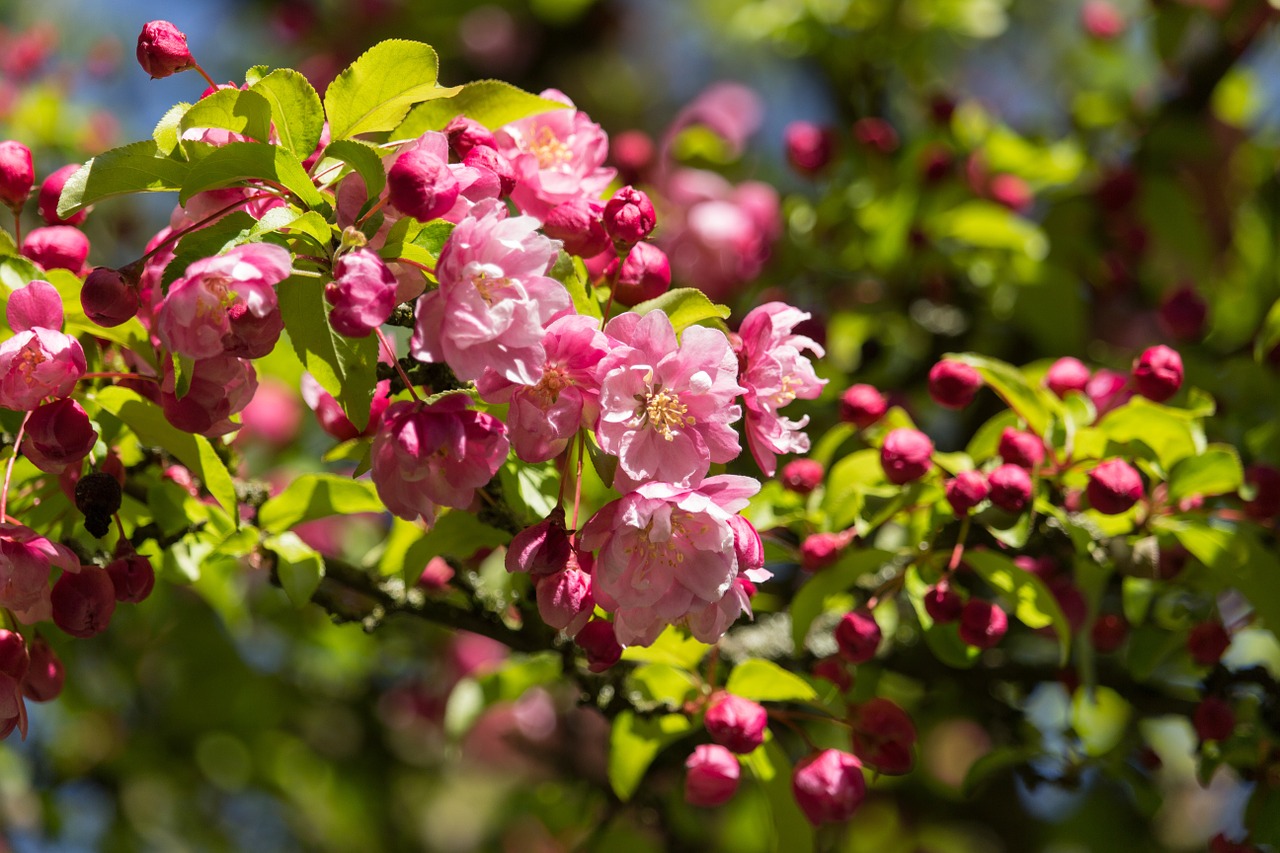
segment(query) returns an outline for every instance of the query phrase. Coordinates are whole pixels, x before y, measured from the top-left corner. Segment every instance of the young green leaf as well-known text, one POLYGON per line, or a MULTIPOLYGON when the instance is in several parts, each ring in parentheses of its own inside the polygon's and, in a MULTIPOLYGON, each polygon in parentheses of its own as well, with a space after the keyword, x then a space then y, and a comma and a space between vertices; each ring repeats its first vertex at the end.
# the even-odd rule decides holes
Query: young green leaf
POLYGON ((292 151, 300 160, 308 157, 318 145, 323 129, 323 117, 322 106, 319 96, 304 75, 291 69, 276 69, 252 84, 250 90, 263 96, 270 106, 271 115, 280 144, 292 151))
POLYGON ((258 525, 264 530, 275 533, 281 533, 303 522, 336 515, 347 515, 365 512, 384 512, 385 507, 378 497, 373 483, 366 480, 356 480, 332 474, 307 474, 296 479, 277 495, 267 500, 259 510, 258 525))
POLYGON ((61 193, 57 212, 60 217, 67 218, 93 203, 112 196, 142 192, 173 191, 181 189, 192 167, 190 163, 170 158, 154 140, 144 140, 105 152, 90 160, 69 178, 61 193))
POLYGON ((429 45, 407 40, 388 40, 374 46, 338 75, 325 91, 324 104, 330 127, 331 138, 336 141, 363 133, 390 131, 399 124, 413 105, 434 98, 444 98, 459 90, 442 88, 437 85, 438 59, 436 52, 429 45))
POLYGON ((455 117, 461 115, 470 118, 484 126, 493 129, 529 116, 549 111, 568 108, 566 104, 536 95, 499 80, 479 80, 458 87, 453 95, 415 106, 393 134, 393 138, 400 139, 414 138, 429 130, 441 130, 455 117))

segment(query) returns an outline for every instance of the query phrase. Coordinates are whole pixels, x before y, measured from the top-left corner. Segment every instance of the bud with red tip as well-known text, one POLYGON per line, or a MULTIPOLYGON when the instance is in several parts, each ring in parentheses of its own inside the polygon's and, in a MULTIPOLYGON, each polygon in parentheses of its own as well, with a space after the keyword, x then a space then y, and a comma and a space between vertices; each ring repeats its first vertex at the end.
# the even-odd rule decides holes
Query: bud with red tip
POLYGON ((28 420, 22 446, 22 453, 41 470, 50 473, 60 473, 66 466, 81 461, 91 450, 99 437, 87 414, 78 402, 69 397, 42 405, 35 409, 28 420))
POLYGON ((909 715, 895 703, 887 699, 876 697, 851 708, 852 739, 854 751, 864 764, 883 774, 890 775, 902 775, 909 772, 914 762, 913 750, 917 737, 916 729, 909 715))
POLYGON ((853 755, 839 750, 827 749, 805 758, 798 762, 793 773, 792 790, 797 803, 809 821, 816 826, 828 823, 839 823, 848 820, 861 804, 866 794, 866 784, 859 760, 853 755))
POLYGON ((801 567, 804 571, 815 572, 834 564, 850 541, 850 537, 842 533, 821 532, 812 534, 804 539, 800 547, 800 559, 801 567))
POLYGON ((493 147, 487 146, 478 146, 471 149, 463 159, 463 165, 470 168, 491 172, 496 175, 499 181, 500 196, 509 196, 515 188, 517 181, 517 176, 514 168, 508 159, 493 147))
POLYGON ((1043 441, 1035 434, 1008 427, 1002 432, 999 442, 998 452, 1004 462, 1031 470, 1037 468, 1045 459, 1045 449, 1043 441))
POLYGON ((43 702, 54 700, 61 693, 65 679, 65 671, 62 663, 54 651, 43 638, 38 637, 32 641, 29 650, 29 664, 26 675, 22 682, 22 688, 24 696, 34 701, 43 702))
POLYGON ((26 201, 34 183, 34 170, 31 152, 28 147, 16 141, 8 140, 0 142, 0 201, 12 209, 20 209, 26 201))
POLYGON ((116 601, 137 603, 146 599, 154 589, 155 575, 152 564, 146 557, 136 553, 118 557, 107 565, 105 569, 113 585, 116 601))
POLYGON ((959 593, 945 579, 926 592, 923 600, 926 612, 933 621, 938 624, 947 624, 959 620, 964 604, 959 593))
POLYGON ((870 612, 864 610, 847 612, 835 628, 835 637, 840 655, 846 660, 855 664, 861 664, 873 658, 882 640, 882 634, 879 626, 870 612))
POLYGON ((933 442, 921 432, 908 428, 900 428, 892 431, 886 436, 881 451, 881 464, 887 479, 895 485, 902 485, 920 479, 932 469, 933 442))
POLYGON ((86 315, 95 323, 106 328, 110 328, 123 324, 136 315, 140 304, 137 279, 129 279, 123 271, 104 267, 96 267, 86 278, 82 287, 80 297, 82 307, 86 315))
POLYGON ((1247 514, 1256 519, 1268 519, 1280 514, 1280 470, 1268 465, 1254 464, 1245 469, 1245 483, 1253 487, 1255 497, 1245 502, 1244 507, 1247 514))
POLYGON ((784 129, 784 140, 787 159, 793 168, 804 174, 816 174, 827 166, 831 159, 836 143, 834 130, 806 121, 793 121, 784 129))
POLYGON ((691 805, 708 808, 722 805, 734 796, 739 784, 740 766, 736 756, 723 746, 712 744, 703 744, 696 747, 686 762, 685 801, 691 805))
POLYGON ((992 648, 1000 642, 1007 630, 1008 624, 1007 615, 999 606, 983 600, 974 598, 969 600, 961 611, 959 633, 962 640, 969 645, 982 649, 992 648))
POLYGON ((611 278, 616 274, 613 286, 614 300, 623 306, 632 306, 660 296, 670 288, 671 274, 669 259, 661 249, 649 242, 636 243, 621 264, 615 259, 605 274, 611 278))
POLYGON ((63 572, 51 591, 52 615, 54 623, 69 635, 80 638, 92 637, 105 630, 108 626, 116 605, 116 593, 111 578, 105 570, 94 566, 82 566, 79 572, 63 572))
POLYGON ((983 384, 983 380, 977 370, 970 366, 961 362, 945 359, 935 364, 930 371, 928 379, 929 394, 936 403, 947 408, 958 410, 969 405, 983 384))
POLYGON ((1236 720, 1233 710, 1229 703, 1217 697, 1210 696, 1203 699, 1197 706, 1193 714, 1192 720, 1195 730, 1200 741, 1221 741, 1227 739, 1234 731, 1236 720))
POLYGON ((1173 291, 1163 300, 1158 313, 1158 321, 1163 331, 1173 339, 1183 341, 1196 341, 1204 335, 1208 307, 1205 301, 1194 288, 1188 285, 1173 291))
POLYGON ((511 573, 522 572, 537 577, 554 574, 565 569, 569 564, 572 549, 565 523, 565 511, 557 505, 545 519, 516 535, 508 547, 505 559, 506 570, 511 573))
POLYGON ((1076 358, 1070 357, 1065 357, 1057 360, 1049 369, 1045 376, 1045 384, 1057 397, 1064 398, 1070 391, 1084 392, 1091 376, 1089 368, 1076 358))
POLYGON ((577 645, 582 648, 587 657, 588 667, 591 672, 601 672, 613 666, 620 660, 623 649, 617 639, 613 624, 606 620, 592 618, 577 634, 574 639, 577 645))
POLYGON ((423 149, 414 148, 400 155, 387 173, 389 203, 398 210, 423 222, 438 218, 449 211, 455 204, 460 192, 459 183, 445 161, 423 149))
POLYGON ((599 201, 578 196, 553 208, 544 220, 543 231, 549 237, 562 241, 567 252, 580 257, 592 257, 610 249, 613 244, 601 221, 603 207, 599 201))
POLYGON ((445 126, 444 131, 450 146, 460 159, 465 159, 470 152, 477 147, 487 147, 495 150, 497 145, 494 135, 490 130, 478 122, 460 114, 452 120, 445 126))
POLYGON ((990 498, 993 504, 1011 513, 1020 513, 1030 504, 1033 493, 1033 484, 1029 473, 1025 468, 1012 464, 1003 464, 991 472, 988 478, 990 490, 990 498))
POLYGON ((152 79, 160 79, 194 67, 196 63, 188 47, 186 36, 171 23, 162 19, 145 23, 137 40, 136 55, 139 63, 152 79))
POLYGON ((1089 482, 1086 491, 1090 504, 1096 511, 1109 515, 1114 515, 1126 512, 1144 497, 1145 492, 1140 475, 1136 469, 1121 459, 1113 459, 1099 465, 1088 473, 1089 482))
POLYGON ((87 209, 83 209, 65 219, 58 215, 57 208, 62 192, 69 178, 81 168, 79 164, 68 164, 49 174, 41 184, 38 196, 38 209, 41 216, 48 225, 60 225, 79 226, 87 217, 87 209))
POLYGON ((1136 388, 1141 395, 1156 402, 1162 402, 1173 396, 1181 386, 1184 374, 1181 356, 1174 350, 1164 345, 1158 345, 1145 350, 1133 365, 1132 376, 1136 388))
POLYGON ((630 186, 625 186, 618 190, 605 205, 603 215, 604 228, 612 239, 616 248, 621 251, 645 239, 653 230, 656 224, 656 213, 648 196, 642 191, 630 186))
POLYGON ((813 459, 804 458, 793 460, 783 467, 780 479, 785 488, 802 495, 807 495, 813 492, 822 482, 824 474, 824 469, 821 463, 813 459))
POLYGON ((768 717, 766 709, 756 702, 734 695, 725 693, 713 701, 706 714, 704 724, 712 739, 718 744, 735 753, 746 754, 751 752, 763 743, 768 717))
POLYGON ((82 232, 72 226, 47 226, 32 230, 24 240, 21 250, 22 254, 46 270, 63 269, 78 275, 84 267, 90 248, 89 240, 82 232))
POLYGON ((860 429, 865 429, 879 421, 887 411, 889 405, 883 394, 871 385, 863 384, 854 384, 841 395, 839 406, 839 416, 842 421, 853 424, 860 429))
POLYGON ((547 625, 572 637, 579 633, 591 618, 594 605, 591 576, 581 569, 575 556, 567 567, 559 572, 538 577, 536 588, 536 598, 540 616, 547 625))
POLYGON ((988 497, 990 490, 987 478, 979 470, 960 471, 945 484, 945 497, 957 516, 964 516, 988 497))
POLYGON ((1216 620, 1210 620, 1195 625, 1189 633, 1187 640, 1187 648, 1193 660, 1198 664, 1204 666, 1217 665, 1230 645, 1232 639, 1222 623, 1216 620))
POLYGON ((751 583, 745 574, 763 569, 765 561, 763 542, 757 529, 749 520, 739 515, 729 516, 728 523, 734 534, 734 548, 738 569, 738 580, 751 583))
POLYGON ((358 248, 341 256, 333 268, 334 281, 325 286, 324 295, 333 308, 329 315, 330 324, 338 334, 354 338, 366 337, 388 320, 396 305, 397 279, 376 252, 366 248, 358 248))

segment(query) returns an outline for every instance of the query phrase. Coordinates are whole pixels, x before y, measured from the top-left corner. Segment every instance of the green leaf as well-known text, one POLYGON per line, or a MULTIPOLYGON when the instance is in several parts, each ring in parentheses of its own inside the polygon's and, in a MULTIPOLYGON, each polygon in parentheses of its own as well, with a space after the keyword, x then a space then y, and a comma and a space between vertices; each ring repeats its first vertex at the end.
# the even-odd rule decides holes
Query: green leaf
POLYGON ((1029 383, 1022 371, 1002 361, 968 353, 960 354, 947 354, 946 357, 969 365, 977 370, 987 385, 996 393, 1027 423, 1029 428, 1038 435, 1044 435, 1049 426, 1052 415, 1060 410, 1058 399, 1044 389, 1029 383))
POLYGON ((562 283, 570 294, 576 312, 583 315, 603 319, 601 305, 588 293, 588 279, 585 267, 580 259, 566 252, 561 252, 548 275, 562 283))
POLYGON ((323 293, 325 284, 321 278, 292 277, 279 284, 278 295, 281 312, 290 341, 301 364, 342 406, 345 413, 358 430, 367 426, 376 382, 378 344, 375 337, 349 338, 336 334, 328 323, 323 293))
POLYGON ((678 709, 698 692, 698 681, 689 671, 667 664, 655 663, 638 666, 627 677, 627 688, 640 694, 642 701, 673 706, 678 709))
POLYGON ((204 484, 210 493, 238 524, 238 510, 234 482, 229 471, 205 437, 184 432, 169 424, 160 407, 132 391, 119 386, 112 386, 96 391, 95 400, 104 411, 113 415, 129 427, 144 445, 163 448, 189 468, 204 484))
POLYGON ((569 107, 564 103, 540 97, 499 80, 479 80, 455 88, 455 94, 414 107, 392 136, 397 139, 415 138, 429 130, 441 130, 454 118, 460 115, 468 117, 491 129, 495 129, 528 116, 569 107))
POLYGON ((267 100, 260 94, 251 90, 223 89, 202 98, 185 112, 179 122, 179 136, 192 129, 219 128, 244 135, 264 144, 270 141, 271 107, 267 100))
POLYGON ((58 215, 67 218, 89 205, 112 196, 142 192, 175 191, 182 187, 192 167, 190 163, 169 158, 154 140, 144 140, 105 152, 90 160, 70 177, 64 186, 58 205, 58 215))
POLYGON ((275 533, 286 531, 303 522, 335 515, 347 515, 365 512, 385 512, 385 506, 379 498, 372 482, 352 479, 332 474, 306 474, 294 480, 282 492, 266 501, 259 510, 258 525, 264 530, 275 533))
POLYGON ((823 495, 822 507, 829 517, 833 527, 843 529, 854 522, 862 510, 864 493, 870 488, 886 483, 879 450, 868 448, 847 455, 831 466, 823 495))
POLYGON ((264 546, 276 554, 276 570, 282 587, 295 607, 303 607, 309 602, 324 575, 324 563, 322 555, 305 543, 294 532, 285 532, 265 539, 264 546))
POLYGON ((993 551, 972 549, 965 552, 964 559, 989 585, 1014 601, 1014 615, 1029 628, 1036 629, 1052 626, 1057 634, 1060 646, 1060 665, 1065 665, 1070 650, 1070 628, 1053 594, 1039 577, 1016 566, 1010 558, 993 551))
POLYGON ((386 171, 377 149, 370 144, 357 140, 338 140, 325 147, 324 157, 340 160, 355 170, 364 182, 366 190, 366 199, 376 200, 386 185, 386 171))
POLYGON ((179 124, 186 111, 192 106, 188 103, 182 102, 170 108, 153 129, 152 136, 160 152, 166 155, 171 154, 178 147, 180 131, 179 124))
POLYGON ((1116 443, 1141 442, 1151 449, 1165 471, 1171 471, 1179 461, 1202 452, 1203 438, 1198 436, 1187 413, 1155 403, 1141 397, 1134 397, 1126 404, 1108 413, 1099 424, 1099 429, 1107 438, 1116 443))
POLYGON ((955 240, 978 248, 1002 250, 1019 253, 1034 261, 1041 261, 1047 256, 1049 246, 1047 238, 1041 229, 1000 205, 986 201, 978 200, 960 204, 937 217, 929 230, 937 240, 955 240))
POLYGON ((1224 444, 1216 444, 1208 447, 1203 454, 1183 459, 1171 469, 1168 484, 1170 501, 1176 501, 1193 495, 1210 496, 1235 493, 1243 484, 1243 470, 1238 453, 1235 448, 1224 444))
MULTIPOLYGON (((793 767, 788 755, 775 738, 771 738, 754 752, 753 757, 761 754, 770 772, 766 775, 756 770, 770 807, 774 830, 774 837, 777 841, 777 850, 796 851, 814 851, 814 830, 797 804, 792 788, 793 767)), ((756 760, 752 769, 764 766, 764 762, 756 760)))
POLYGON ((797 650, 803 649, 811 625, 825 610, 827 599, 850 589, 859 578, 880 568, 894 556, 891 552, 873 549, 849 550, 834 564, 816 573, 803 584, 793 599, 791 605, 792 637, 797 650))
POLYGON ((1072 727, 1080 738, 1086 753, 1091 756, 1101 756, 1115 748, 1122 740, 1132 713, 1132 707, 1120 694, 1110 688, 1099 686, 1092 687, 1082 686, 1077 688, 1072 700, 1072 727))
POLYGON ((640 718, 629 710, 623 712, 614 720, 610 742, 610 753, 608 761, 608 777, 615 793, 623 803, 630 800, 647 770, 661 750, 690 732, 694 723, 684 714, 669 714, 654 718, 640 718))
POLYGON ((724 688, 730 693, 756 701, 815 701, 818 694, 808 682, 771 661, 755 658, 744 661, 732 670, 724 688))
POLYGON ((169 285, 184 275, 187 268, 191 263, 220 254, 224 251, 244 241, 256 223, 252 216, 240 209, 230 213, 210 225, 188 232, 180 238, 174 249, 174 257, 166 266, 161 279, 162 286, 167 293, 169 285))
POLYGON ((280 144, 292 151, 301 159, 306 159, 318 145, 323 129, 323 117, 322 106, 319 96, 303 74, 291 69, 276 69, 252 84, 250 90, 259 94, 267 100, 280 144))
POLYGON ((1280 628, 1280 584, 1275 583, 1280 574, 1280 561, 1271 548, 1259 540, 1255 531, 1246 527, 1227 528, 1211 527, 1200 521, 1183 525, 1174 530, 1175 537, 1193 556, 1207 567, 1220 583, 1237 589, 1245 596, 1258 614, 1273 632, 1280 628))
POLYGON ((966 797, 971 797, 988 782, 1005 771, 1022 765, 1037 755, 1037 751, 1022 747, 1007 746, 997 748, 988 752, 972 764, 967 772, 961 787, 961 794, 966 797))
POLYGON ((670 625, 661 633, 656 641, 648 647, 630 646, 623 650, 623 660, 646 663, 662 663, 672 665, 685 670, 691 670, 699 664, 712 647, 696 639, 683 630, 670 625))
POLYGON ((459 559, 468 558, 481 548, 494 548, 509 542, 512 536, 505 531, 484 524, 474 514, 463 511, 450 511, 440 515, 431 530, 426 532, 405 551, 400 566, 393 565, 394 555, 385 555, 380 571, 384 574, 408 571, 420 573, 430 559, 437 556, 453 557, 459 559))
POLYGON ((642 316, 654 310, 661 310, 667 314, 677 334, 689 326, 705 320, 717 319, 722 320, 730 316, 730 309, 726 306, 712 303, 704 293, 692 288, 679 288, 670 290, 658 297, 641 303, 631 308, 631 312, 642 316))
POLYGON ((332 140, 344 139, 362 133, 389 131, 396 127, 414 104, 434 98, 448 97, 459 89, 443 89, 437 86, 438 56, 429 45, 408 40, 388 40, 375 45, 339 74, 325 91, 324 104, 332 140))
POLYGON ((293 193, 304 206, 314 208, 324 204, 324 198, 313 184, 296 155, 281 146, 255 142, 233 142, 215 149, 192 166, 182 183, 179 200, 183 205, 193 196, 200 192, 229 186, 252 180, 259 180, 283 187, 293 193))

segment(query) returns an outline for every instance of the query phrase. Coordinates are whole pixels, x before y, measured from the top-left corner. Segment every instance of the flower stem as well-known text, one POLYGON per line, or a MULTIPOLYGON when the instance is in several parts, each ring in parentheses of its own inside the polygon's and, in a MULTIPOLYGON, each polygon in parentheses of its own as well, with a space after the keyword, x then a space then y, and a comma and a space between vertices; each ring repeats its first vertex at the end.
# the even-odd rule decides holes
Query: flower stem
POLYGON ((960 563, 964 552, 965 542, 971 526, 971 518, 967 513, 961 524, 961 527, 948 565, 947 572, 952 573, 957 569, 960 563))
POLYGON ((14 218, 15 238, 15 242, 20 249, 22 242, 21 211, 19 207, 14 207, 12 210, 14 218))
POLYGON ((7 463, 2 487, 0 487, 0 518, 7 518, 7 502, 12 473, 27 424, 32 412, 26 412, 23 418, 13 445, 13 454, 9 459, 7 463))
POLYGON ((577 532, 579 525, 579 514, 582 486, 583 462, 586 451, 585 444, 586 439, 584 432, 580 431, 579 434, 577 467, 573 513, 573 529, 577 532))
POLYGON ((375 328, 375 332, 381 345, 387 354, 409 393, 415 401, 421 401, 412 383, 403 368, 400 364, 395 351, 391 344, 387 339, 381 329, 375 328))
POLYGON ((202 67, 193 60, 192 66, 204 79, 210 86, 217 89, 218 85, 202 67))

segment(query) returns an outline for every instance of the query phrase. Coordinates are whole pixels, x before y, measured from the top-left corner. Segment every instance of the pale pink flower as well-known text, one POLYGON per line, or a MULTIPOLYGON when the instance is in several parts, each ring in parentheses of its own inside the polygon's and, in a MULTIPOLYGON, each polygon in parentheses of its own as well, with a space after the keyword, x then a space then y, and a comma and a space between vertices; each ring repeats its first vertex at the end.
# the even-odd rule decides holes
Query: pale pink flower
POLYGON ((560 283, 546 276, 556 257, 559 245, 537 232, 538 221, 526 216, 507 218, 505 208, 499 202, 487 202, 476 208, 477 217, 464 220, 453 230, 440 255, 436 273, 440 287, 419 299, 415 329, 410 345, 413 356, 421 360, 447 363, 459 378, 467 381, 478 380, 488 367, 514 383, 537 385, 547 356, 542 341, 546 325, 559 314, 572 308, 568 293, 560 283))
POLYGON ((809 437, 801 431, 808 423, 808 416, 792 421, 778 411, 796 399, 817 399, 827 381, 818 379, 805 350, 821 358, 824 353, 823 348, 810 338, 792 333, 796 325, 809 318, 809 314, 780 302, 770 302, 753 309, 742 322, 739 332, 742 342, 742 360, 745 366, 740 380, 744 388, 745 428, 749 449, 764 474, 771 477, 776 471, 776 454, 808 452, 810 446, 809 437))
POLYGON ((711 463, 728 462, 740 453, 738 434, 730 425, 741 417, 741 408, 732 402, 743 389, 737 383, 738 361, 724 333, 707 327, 689 326, 678 343, 669 318, 659 310, 642 316, 629 312, 610 320, 604 332, 618 344, 600 363, 601 389, 601 414, 597 430, 601 448, 620 459, 614 486, 623 492, 651 479, 682 486, 696 486, 708 472, 711 463))
POLYGON ((514 168, 518 180, 510 198, 522 212, 543 220, 557 206, 579 196, 599 198, 616 174, 616 170, 604 166, 608 153, 608 135, 583 112, 573 108, 570 100, 557 90, 545 90, 541 96, 565 103, 570 108, 549 111, 522 119, 500 128, 495 134, 499 152, 505 156, 514 168))
POLYGON ((20 411, 32 411, 47 397, 62 398, 68 396, 88 368, 84 353, 78 341, 59 331, 63 321, 62 302, 56 290, 49 282, 36 280, 11 293, 6 309, 8 324, 14 335, 0 344, 0 407, 20 411))
POLYGON ((650 482, 599 510, 585 525, 580 538, 584 547, 598 552, 593 573, 593 591, 597 605, 613 614, 618 640, 627 645, 649 645, 666 625, 685 621, 702 641, 714 642, 746 606, 743 588, 737 583, 740 567, 731 517, 747 505, 749 498, 759 490, 759 483, 748 477, 721 475, 704 480, 698 488, 684 488, 666 483, 650 482))
POLYGON ((224 254, 191 263, 182 278, 175 281, 158 309, 156 331, 162 343, 173 352, 195 359, 207 359, 225 354, 245 358, 263 357, 272 350, 283 328, 274 287, 290 274, 292 259, 287 249, 270 244, 256 243, 235 247, 224 254))
POLYGON ((467 408, 468 398, 462 394, 450 394, 434 403, 399 401, 388 407, 372 443, 372 477, 380 497, 393 513, 407 520, 415 520, 420 514, 427 525, 434 523, 437 506, 465 508, 473 501, 475 490, 487 484, 508 456, 509 444, 503 424, 490 415, 467 408))
POLYGON ((599 414, 599 381, 596 367, 609 349, 609 341, 599 329, 597 319, 582 315, 568 314, 555 319, 548 327, 542 343, 546 354, 541 378, 536 385, 516 384, 488 368, 477 383, 478 392, 489 403, 509 403, 507 424, 516 454, 522 460, 533 463, 549 460, 563 452, 580 427, 594 425, 599 414))
POLYGON ((215 437, 239 428, 230 418, 244 409, 253 398, 257 388, 256 371, 249 361, 227 355, 194 361, 187 393, 179 398, 176 392, 176 380, 171 359, 166 365, 161 387, 161 404, 166 417, 172 425, 188 432, 215 437))
POLYGON ((56 566, 66 572, 78 572, 80 567, 79 559, 70 549, 40 536, 25 526, 0 522, 0 606, 13 611, 20 623, 29 624, 51 617, 51 604, 49 583, 51 567, 56 566))

